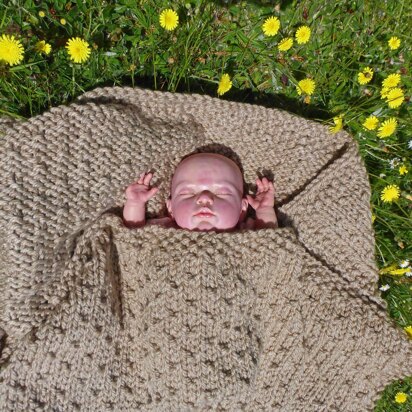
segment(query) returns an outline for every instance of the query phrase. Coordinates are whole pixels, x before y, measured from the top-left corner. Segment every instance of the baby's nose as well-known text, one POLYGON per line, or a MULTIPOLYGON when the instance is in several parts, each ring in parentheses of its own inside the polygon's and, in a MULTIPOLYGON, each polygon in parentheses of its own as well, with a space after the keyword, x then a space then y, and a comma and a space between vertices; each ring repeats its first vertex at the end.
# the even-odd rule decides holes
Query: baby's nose
POLYGON ((208 190, 204 190, 203 193, 202 191, 198 197, 198 203, 205 202, 212 202, 213 200, 213 194, 208 190))

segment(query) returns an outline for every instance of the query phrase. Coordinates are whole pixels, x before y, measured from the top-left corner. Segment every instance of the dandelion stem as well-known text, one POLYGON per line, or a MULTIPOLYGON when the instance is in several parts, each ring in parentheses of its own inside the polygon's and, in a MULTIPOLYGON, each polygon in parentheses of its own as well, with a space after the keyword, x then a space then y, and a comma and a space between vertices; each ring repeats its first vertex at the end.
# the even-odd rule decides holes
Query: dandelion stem
POLYGON ((75 93, 75 68, 73 63, 72 68, 72 94, 74 97, 75 93))
POLYGON ((378 243, 376 243, 376 246, 379 252, 383 262, 383 265, 386 265, 386 261, 384 257, 384 255, 383 255, 378 243))
POLYGON ((403 213, 405 215, 403 216, 408 216, 408 214, 401 206, 399 201, 395 201, 395 203, 403 213))
POLYGON ((393 235, 396 236, 396 233, 395 233, 390 225, 386 223, 385 219, 381 218, 377 215, 376 218, 378 221, 388 228, 393 235))
MULTIPOLYGON (((383 243, 381 243, 389 253, 391 256, 393 261, 396 261, 397 259, 396 257, 388 247, 385 243, 381 242, 383 243)), ((386 263, 385 264, 386 266, 386 263)))
POLYGON ((377 156, 368 150, 366 149, 365 151, 370 155, 373 157, 374 157, 382 161, 382 162, 386 162, 386 160, 378 156, 377 156))
MULTIPOLYGON (((406 221, 406 223, 410 223, 411 221, 408 217, 404 217, 397 215, 399 214, 391 213, 389 212, 384 209, 378 208, 380 207, 375 206, 375 210, 380 213, 384 214, 393 218, 401 219, 406 221)), ((408 225, 406 225, 411 227, 412 227, 412 226, 408 225)))
POLYGON ((157 76, 156 71, 155 56, 154 51, 153 49, 152 56, 153 66, 154 82, 154 89, 157 90, 157 76))

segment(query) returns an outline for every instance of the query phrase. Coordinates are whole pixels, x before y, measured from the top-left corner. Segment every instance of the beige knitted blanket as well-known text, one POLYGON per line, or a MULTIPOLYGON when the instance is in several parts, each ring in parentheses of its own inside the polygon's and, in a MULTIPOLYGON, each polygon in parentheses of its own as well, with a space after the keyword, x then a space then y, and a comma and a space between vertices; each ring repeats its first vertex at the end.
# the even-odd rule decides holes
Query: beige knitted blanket
POLYGON ((412 346, 405 333, 390 320, 378 291, 368 178, 355 141, 345 131, 333 136, 321 125, 278 110, 201 96, 156 92, 134 88, 104 88, 84 94, 73 105, 57 107, 26 122, 3 122, 0 150, 1 195, 0 200, 1 273, 0 326, 4 331, 0 376, 0 410, 177 410, 370 411, 385 386, 395 379, 411 375, 412 346), (141 171, 156 170, 158 194, 148 205, 148 217, 162 216, 172 174, 181 157, 195 150, 221 152, 240 163, 249 190, 257 175, 265 175, 275 182, 279 228, 226 233, 198 232, 152 226, 131 230, 122 225, 121 214, 125 188, 141 171))

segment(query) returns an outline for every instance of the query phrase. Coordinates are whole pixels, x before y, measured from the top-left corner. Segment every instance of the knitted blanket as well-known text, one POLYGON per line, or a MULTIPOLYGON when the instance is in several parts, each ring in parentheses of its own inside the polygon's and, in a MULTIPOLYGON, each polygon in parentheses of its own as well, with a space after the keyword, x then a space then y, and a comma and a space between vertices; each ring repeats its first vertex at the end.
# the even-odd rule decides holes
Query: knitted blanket
POLYGON ((0 192, 1 287, 0 325, 5 334, 1 356, 0 395, 2 410, 186 410, 371 411, 383 388, 393 380, 412 374, 410 363, 412 347, 406 335, 387 318, 385 302, 379 297, 370 206, 370 186, 356 143, 345 131, 331 136, 325 127, 279 110, 221 100, 205 96, 166 93, 127 88, 103 88, 84 94, 74 104, 54 108, 25 122, 4 122, 0 127, 4 133, 0 145, 0 192), (162 215, 173 171, 182 156, 195 150, 224 153, 241 164, 248 190, 253 191, 256 175, 265 175, 275 182, 279 228, 226 233, 198 232, 152 226, 131 230, 122 226, 121 213, 125 188, 141 171, 155 170, 160 191, 148 204, 148 217, 162 215))

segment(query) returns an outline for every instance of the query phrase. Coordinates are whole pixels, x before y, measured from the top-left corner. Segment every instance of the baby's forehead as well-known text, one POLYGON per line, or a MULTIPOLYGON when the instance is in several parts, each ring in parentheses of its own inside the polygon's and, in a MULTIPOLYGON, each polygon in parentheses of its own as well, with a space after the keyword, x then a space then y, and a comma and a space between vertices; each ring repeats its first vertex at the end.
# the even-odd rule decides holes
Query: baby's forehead
POLYGON ((194 185, 199 184, 222 185, 226 184, 236 186, 243 186, 243 176, 241 170, 235 162, 228 158, 222 155, 210 154, 196 154, 184 159, 176 168, 172 177, 171 184, 171 189, 173 190, 185 183, 188 185, 192 184, 194 185))
POLYGON ((238 174, 242 175, 240 169, 236 163, 230 159, 224 156, 215 154, 195 154, 185 159, 177 166, 173 177, 183 175, 192 174, 199 169, 206 171, 214 169, 221 169, 227 171, 235 172, 235 175, 238 174))

